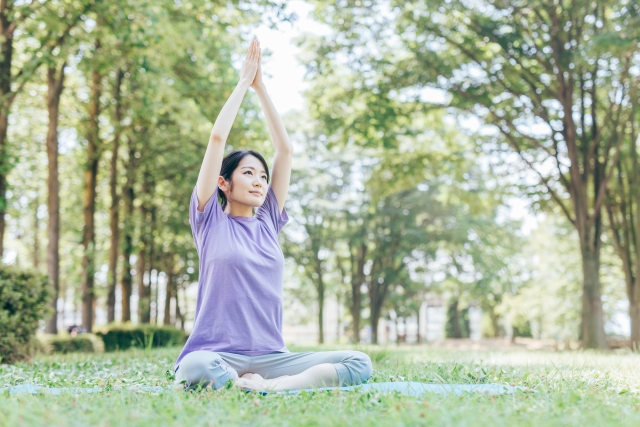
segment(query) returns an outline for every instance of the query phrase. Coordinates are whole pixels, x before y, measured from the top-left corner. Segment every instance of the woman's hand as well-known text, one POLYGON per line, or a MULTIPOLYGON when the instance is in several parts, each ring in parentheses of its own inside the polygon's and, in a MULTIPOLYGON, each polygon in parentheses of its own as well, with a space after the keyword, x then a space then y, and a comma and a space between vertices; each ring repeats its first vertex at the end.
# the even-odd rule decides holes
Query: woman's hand
POLYGON ((261 70, 261 53, 260 44, 258 40, 258 66, 256 74, 254 79, 250 86, 251 87, 255 90, 261 87, 262 87, 263 84, 261 70))
POLYGON ((247 55, 243 63, 240 78, 240 83, 249 86, 253 86, 253 83, 256 77, 256 74, 259 68, 259 62, 260 54, 259 41, 254 38, 251 42, 247 55))

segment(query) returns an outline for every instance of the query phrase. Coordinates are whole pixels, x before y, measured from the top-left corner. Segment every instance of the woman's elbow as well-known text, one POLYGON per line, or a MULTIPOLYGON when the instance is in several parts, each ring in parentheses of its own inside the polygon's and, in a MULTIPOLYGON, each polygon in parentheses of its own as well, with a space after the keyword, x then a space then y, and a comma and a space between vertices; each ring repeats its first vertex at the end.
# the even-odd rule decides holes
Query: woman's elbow
POLYGON ((290 142, 286 144, 285 144, 280 148, 278 149, 278 153, 284 155, 291 157, 292 157, 293 153, 293 147, 291 143, 290 142))
POLYGON ((215 133, 212 133, 209 141, 212 144, 218 144, 223 143, 225 142, 225 138, 219 134, 215 133))

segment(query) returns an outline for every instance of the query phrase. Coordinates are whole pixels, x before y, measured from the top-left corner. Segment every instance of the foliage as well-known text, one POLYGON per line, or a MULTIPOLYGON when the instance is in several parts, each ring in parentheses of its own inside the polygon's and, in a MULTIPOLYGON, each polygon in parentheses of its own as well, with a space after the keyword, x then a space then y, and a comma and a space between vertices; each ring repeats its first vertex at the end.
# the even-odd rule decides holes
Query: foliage
MULTIPOLYGON (((545 226, 528 238, 508 216, 507 195, 523 196, 533 210, 573 217, 586 212, 598 230, 606 229, 593 209, 599 190, 595 182, 606 176, 620 142, 622 149, 606 203, 620 253, 637 254, 633 228, 620 229, 621 223, 637 224, 637 180, 632 109, 637 116, 637 54, 629 55, 638 39, 638 11, 635 2, 564 3, 484 1, 410 2, 374 1, 313 2, 313 17, 331 28, 325 36, 306 34, 299 40, 304 52, 299 59, 308 69, 307 111, 292 115, 287 125, 296 149, 287 209, 292 220, 281 238, 291 280, 284 296, 302 299, 307 315, 322 324, 322 303, 331 294, 347 304, 355 340, 364 321, 374 326, 391 308, 404 317, 416 312, 428 293, 454 299, 462 312, 470 304, 480 304, 496 336, 529 323, 532 335, 562 340, 576 337, 580 320, 580 241, 573 230, 545 226), (572 95, 559 99, 565 75, 572 95), (547 21, 555 15, 562 30, 553 32, 547 21), (574 210, 576 194, 591 203, 574 210), (567 143, 573 136, 580 148, 574 153, 567 143), (554 36, 567 43, 549 43, 554 36)), ((45 265, 47 156, 44 147, 48 130, 46 68, 66 66, 59 121, 60 239, 60 294, 68 314, 81 300, 80 285, 90 267, 82 264, 86 180, 88 139, 97 136, 95 244, 85 250, 94 263, 96 305, 104 307, 109 284, 130 273, 138 290, 138 320, 155 308, 150 320, 162 323, 162 287, 174 310, 168 320, 186 324, 193 314, 186 290, 198 280, 198 265, 187 209, 212 124, 237 80, 237 61, 256 24, 271 19, 273 25, 289 20, 282 1, 103 1, 59 1, 14 3, 15 32, 12 92, 18 88, 9 119, 6 171, 8 175, 5 262, 41 268, 45 265), (117 269, 108 266, 110 245, 118 245, 117 269), (114 241, 110 221, 115 208, 121 241, 114 241), (89 126, 92 105, 100 110, 94 127, 89 126), (56 48, 50 43, 69 31, 56 48), (112 177, 111 159, 118 168, 112 177), (111 177, 117 188, 110 194, 111 177)), ((226 149, 252 148, 271 155, 269 135, 254 95, 250 91, 241 107, 226 149)), ((611 320, 621 300, 620 265, 610 258, 610 243, 604 238, 602 258, 603 317, 611 320)), ((122 330, 110 348, 154 343, 149 333, 132 337, 122 330)), ((627 264, 626 273, 637 281, 637 268, 627 264)))
MULTIPOLYGON (((94 101, 91 89, 95 71, 100 75, 99 94, 97 189, 95 214, 96 242, 89 252, 95 266, 95 297, 103 307, 107 290, 107 274, 114 274, 120 283, 121 264, 115 272, 107 271, 110 243, 109 215, 113 203, 119 211, 120 253, 128 246, 127 261, 135 262, 142 254, 147 260, 145 271, 133 275, 134 283, 140 275, 155 279, 142 281, 149 292, 148 305, 160 299, 157 277, 168 276, 174 287, 172 299, 198 278, 197 258, 188 221, 188 200, 195 183, 213 121, 237 81, 236 60, 250 34, 245 29, 257 23, 266 11, 278 13, 277 19, 289 19, 280 13, 282 4, 270 1, 217 3, 206 0, 194 2, 123 2, 91 2, 94 7, 48 61, 48 65, 60 67, 66 59, 65 85, 62 95, 59 126, 60 236, 60 295, 70 307, 80 301, 83 272, 81 240, 85 229, 83 218, 83 192, 86 188, 83 173, 87 163, 87 138, 94 129, 88 129, 90 103, 94 101), (116 155, 115 200, 109 195, 110 161, 116 155), (118 151, 111 152, 117 136, 120 142, 118 151), (130 193, 132 210, 128 212, 126 198, 130 193), (120 91, 115 93, 118 80, 120 91)), ((44 146, 48 126, 46 72, 40 67, 13 105, 10 120, 8 148, 13 166, 9 175, 8 207, 5 262, 42 268, 45 260, 47 189, 47 160, 44 146)), ((239 113, 246 119, 238 121, 230 137, 229 150, 248 146, 269 153, 266 125, 258 118, 258 103, 254 96, 248 95, 239 113)), ((51 2, 39 9, 46 22, 56 24, 60 11, 51 2)), ((21 57, 36 42, 28 35, 16 43, 16 56, 21 57)), ((180 301, 175 318, 184 317, 190 304, 180 301)))
MULTIPOLYGON (((420 153, 420 132, 430 128, 417 119, 429 117, 428 112, 439 108, 452 114, 448 117, 467 130, 481 148, 513 173, 506 182, 519 188, 535 209, 560 208, 577 230, 583 270, 582 337, 588 347, 605 347, 601 293, 599 279, 603 203, 607 186, 621 151, 621 142, 628 141, 632 110, 630 101, 637 95, 637 29, 638 5, 633 2, 566 2, 562 3, 485 1, 471 4, 465 1, 401 2, 382 0, 350 3, 348 8, 335 3, 315 2, 314 16, 333 30, 323 37, 308 35, 300 41, 306 49, 307 71, 314 83, 309 93, 316 102, 311 105, 312 115, 329 131, 331 144, 384 147, 399 152, 411 145, 420 153)), ((445 140, 450 151, 459 141, 445 140)))
MULTIPOLYGON (((466 297, 467 302, 480 300, 484 309, 494 310, 507 287, 517 288, 516 272, 509 269, 509 259, 517 257, 517 224, 506 221, 498 223, 498 212, 507 189, 490 167, 490 160, 474 148, 474 142, 454 126, 454 122, 440 107, 432 108, 419 100, 413 100, 398 91, 398 80, 389 74, 396 71, 397 45, 388 39, 387 15, 376 15, 376 24, 367 26, 358 36, 373 42, 374 49, 361 50, 358 38, 348 30, 350 25, 360 25, 348 19, 372 21, 357 13, 358 5, 346 10, 320 3, 314 15, 332 27, 332 33, 324 38, 306 34, 301 40, 311 88, 306 92, 316 133, 305 143, 316 152, 327 146, 323 161, 313 160, 324 173, 339 179, 342 184, 341 195, 331 206, 331 219, 340 219, 330 234, 337 262, 335 268, 341 272, 349 301, 354 328, 358 328, 358 313, 362 305, 376 339, 378 318, 390 307, 407 314, 416 311, 427 292, 448 293, 466 297), (366 295, 359 295, 362 284, 367 286, 366 295)), ((359 5, 366 10, 371 5, 359 5)))
POLYGON ((73 352, 92 353, 100 352, 104 351, 104 344, 101 338, 93 334, 87 333, 78 334, 77 336, 73 337, 67 334, 60 334, 51 336, 52 335, 39 336, 39 338, 42 342, 46 353, 62 353, 64 354, 73 352))
POLYGON ((53 339, 50 343, 52 347, 52 351, 55 353, 83 352, 91 353, 95 352, 92 341, 87 337, 81 337, 67 338, 57 338, 53 339))
POLYGON ((13 266, 0 266, 0 362, 5 363, 13 363, 30 357, 33 349, 36 331, 39 325, 39 321, 51 313, 49 303, 51 291, 47 276, 30 269, 24 269, 13 266))
POLYGON ((112 324, 99 329, 96 333, 103 341, 105 350, 109 352, 114 351, 126 350, 132 347, 145 348, 151 348, 173 346, 184 344, 187 337, 183 331, 172 327, 164 327, 145 324, 136 326, 129 324, 112 324))

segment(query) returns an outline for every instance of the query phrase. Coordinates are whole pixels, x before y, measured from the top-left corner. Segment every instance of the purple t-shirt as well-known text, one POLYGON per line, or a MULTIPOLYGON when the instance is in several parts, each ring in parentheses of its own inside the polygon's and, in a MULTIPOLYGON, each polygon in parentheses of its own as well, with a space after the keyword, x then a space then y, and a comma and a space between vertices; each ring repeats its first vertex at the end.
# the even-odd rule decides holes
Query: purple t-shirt
POLYGON ((224 213, 218 200, 218 191, 217 187, 201 213, 197 208, 198 202, 195 187, 191 197, 189 214, 192 231, 200 262, 198 290, 193 329, 176 362, 176 369, 185 354, 199 350, 227 352, 253 356, 279 352, 288 352, 282 338, 282 302, 284 257, 278 241, 278 234, 289 220, 285 209, 280 213, 275 193, 269 185, 264 203, 258 208, 255 217, 235 217, 224 213))

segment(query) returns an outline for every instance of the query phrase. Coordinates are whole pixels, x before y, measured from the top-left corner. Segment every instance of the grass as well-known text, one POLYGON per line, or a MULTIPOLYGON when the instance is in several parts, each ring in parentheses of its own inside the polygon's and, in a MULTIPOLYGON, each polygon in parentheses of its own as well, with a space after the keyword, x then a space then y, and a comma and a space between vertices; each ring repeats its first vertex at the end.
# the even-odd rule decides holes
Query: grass
MULTIPOLYGON (((462 397, 435 395, 413 398, 397 394, 369 393, 317 392, 292 395, 271 395, 247 394, 234 389, 215 392, 185 393, 181 391, 158 393, 111 390, 96 394, 34 395, 0 396, 0 425, 15 426, 123 426, 155 426, 162 425, 191 426, 236 425, 348 425, 519 426, 545 426, 640 425, 640 356, 626 353, 604 354, 581 352, 464 351, 410 347, 373 347, 360 349, 370 354, 374 364, 374 375, 370 381, 418 381, 434 383, 495 383, 532 387, 537 392, 498 396, 467 395, 462 397)), ((140 385, 171 385, 174 379, 169 369, 181 349, 172 348, 97 354, 73 354, 39 357, 30 364, 0 365, 0 387, 31 383, 53 387, 106 387, 140 385)), ((293 351, 334 349, 338 347, 292 348, 293 351)))

